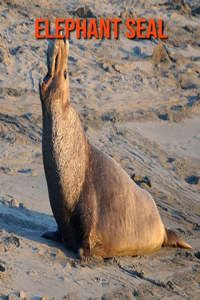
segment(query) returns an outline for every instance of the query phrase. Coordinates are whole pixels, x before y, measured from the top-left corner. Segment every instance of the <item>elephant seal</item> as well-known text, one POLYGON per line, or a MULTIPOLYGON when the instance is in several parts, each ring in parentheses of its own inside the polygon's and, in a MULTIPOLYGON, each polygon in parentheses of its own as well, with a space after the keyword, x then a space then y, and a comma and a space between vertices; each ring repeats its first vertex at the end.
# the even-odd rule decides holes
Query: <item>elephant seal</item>
POLYGON ((163 246, 180 247, 190 249, 190 245, 181 240, 175 232, 165 228, 162 222, 156 205, 150 194, 136 185, 128 175, 116 161, 89 142, 82 127, 79 117, 70 102, 69 91, 69 79, 66 62, 68 57, 69 45, 68 40, 50 40, 47 53, 48 74, 40 82, 39 87, 43 118, 43 135, 42 139, 43 161, 51 207, 58 226, 56 232, 44 232, 43 237, 59 241, 63 241, 66 247, 77 253, 79 258, 84 258, 93 255, 105 258, 116 256, 131 256, 156 251, 163 246))

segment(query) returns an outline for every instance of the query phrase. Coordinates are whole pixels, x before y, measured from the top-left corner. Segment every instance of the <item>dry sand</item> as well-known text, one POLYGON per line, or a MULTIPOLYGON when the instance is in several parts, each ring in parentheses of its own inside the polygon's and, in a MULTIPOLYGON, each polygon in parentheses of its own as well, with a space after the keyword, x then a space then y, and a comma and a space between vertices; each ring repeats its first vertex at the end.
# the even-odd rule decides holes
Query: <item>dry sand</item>
POLYGON ((93 1, 1 0, 0 10, 1 16, 0 39, 0 230, 0 299, 71 299, 200 299, 200 118, 200 5, 198 0, 183 1, 151 0, 115 1, 101 0, 93 1), (71 100, 79 114, 88 137, 103 150, 115 158, 140 185, 149 190, 154 197, 165 225, 175 229, 183 239, 192 245, 192 251, 162 248, 159 252, 135 257, 115 258, 106 260, 94 259, 86 263, 79 263, 75 254, 68 250, 61 244, 41 238, 41 233, 47 229, 54 229, 56 225, 50 208, 42 162, 41 144, 42 120, 38 88, 38 80, 46 74, 46 57, 47 41, 34 39, 34 18, 74 18, 86 15, 101 18, 129 17, 163 19, 169 38, 161 43, 156 40, 128 40, 125 35, 125 26, 120 27, 120 38, 107 40, 79 40, 73 35, 70 41, 69 67, 71 100), (77 7, 90 6, 77 12, 77 7))

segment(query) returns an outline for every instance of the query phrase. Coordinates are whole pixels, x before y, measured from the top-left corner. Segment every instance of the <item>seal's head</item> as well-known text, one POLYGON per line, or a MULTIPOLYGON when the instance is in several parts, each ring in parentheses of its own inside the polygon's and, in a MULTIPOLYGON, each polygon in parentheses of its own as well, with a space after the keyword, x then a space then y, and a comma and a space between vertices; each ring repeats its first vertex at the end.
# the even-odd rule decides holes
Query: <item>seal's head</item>
POLYGON ((40 81, 39 85, 40 97, 42 104, 42 108, 49 112, 51 108, 55 101, 59 101, 64 107, 68 105, 69 101, 69 82, 67 68, 67 60, 69 49, 69 44, 68 40, 64 39, 52 39, 49 43, 47 53, 47 63, 48 71, 45 77, 40 81))

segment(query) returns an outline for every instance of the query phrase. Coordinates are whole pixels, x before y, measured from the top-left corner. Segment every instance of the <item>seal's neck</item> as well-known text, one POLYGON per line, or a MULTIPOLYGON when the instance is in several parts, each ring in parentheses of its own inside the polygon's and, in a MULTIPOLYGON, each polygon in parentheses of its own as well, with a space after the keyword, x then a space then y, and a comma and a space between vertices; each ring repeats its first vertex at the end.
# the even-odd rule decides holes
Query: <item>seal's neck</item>
MULTIPOLYGON (((54 172, 56 176, 56 180, 61 190, 62 195, 67 198, 65 202, 67 203, 68 209, 72 209, 80 195, 81 189, 85 179, 85 174, 86 170, 88 145, 87 139, 79 118, 72 105, 70 103, 64 110, 60 105, 54 101, 54 105, 51 109, 50 119, 51 129, 47 135, 50 135, 51 145, 51 159, 53 163, 53 167, 56 170, 50 170, 54 172)), ((48 122, 47 120, 43 124, 43 144, 48 143, 48 141, 45 141, 45 127, 48 122)), ((46 164, 50 164, 47 161, 46 164)))

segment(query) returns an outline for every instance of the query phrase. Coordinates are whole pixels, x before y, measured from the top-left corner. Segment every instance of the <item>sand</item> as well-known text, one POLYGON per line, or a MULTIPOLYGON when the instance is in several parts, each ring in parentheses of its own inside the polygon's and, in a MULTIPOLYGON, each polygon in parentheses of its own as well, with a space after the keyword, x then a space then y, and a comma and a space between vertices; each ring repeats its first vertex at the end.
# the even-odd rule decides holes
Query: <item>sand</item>
POLYGON ((200 8, 198 0, 188 1, 145 0, 133 1, 93 1, 1 0, 0 10, 1 16, 0 39, 0 263, 0 299, 122 299, 200 299, 200 294, 200 118, 200 8), (38 82, 46 73, 46 60, 47 40, 35 40, 35 31, 34 19, 39 18, 48 18, 53 21, 57 18, 75 18, 84 16, 99 18, 123 18, 119 39, 90 40, 76 39, 75 34, 71 35, 68 65, 70 77, 70 90, 71 100, 80 117, 85 130, 90 140, 119 162, 131 177, 141 186, 147 189, 154 197, 165 225, 174 229, 187 242, 192 246, 192 251, 170 248, 163 248, 156 253, 133 257, 115 258, 104 260, 92 258, 89 262, 83 263, 77 260, 76 254, 68 250, 61 244, 43 239, 40 235, 45 230, 54 230, 56 226, 50 207, 42 162, 41 140, 42 130, 42 118, 38 87, 38 82), (168 38, 160 42, 154 39, 127 39, 126 34, 125 19, 134 16, 149 20, 162 18, 168 38))

